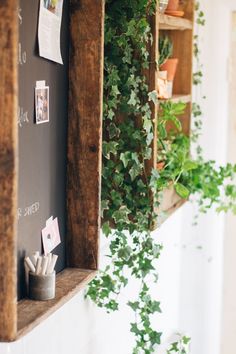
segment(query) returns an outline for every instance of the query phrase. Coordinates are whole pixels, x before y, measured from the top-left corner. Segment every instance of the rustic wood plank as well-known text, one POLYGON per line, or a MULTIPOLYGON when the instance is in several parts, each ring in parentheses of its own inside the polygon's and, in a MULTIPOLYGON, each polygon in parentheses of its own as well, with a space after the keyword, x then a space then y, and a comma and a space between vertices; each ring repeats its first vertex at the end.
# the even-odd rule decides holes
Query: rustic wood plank
POLYGON ((163 197, 160 204, 158 208, 158 219, 157 223, 158 227, 160 227, 162 223, 168 219, 176 210, 186 203, 187 200, 183 199, 176 193, 174 188, 171 184, 170 187, 165 189, 163 192, 163 197))
POLYGON ((173 97, 167 100, 162 100, 161 98, 160 102, 171 101, 173 103, 177 103, 181 102, 183 103, 187 103, 191 102, 192 98, 191 95, 186 95, 176 94, 174 95, 173 96, 173 97))
POLYGON ((96 271, 89 270, 85 270, 73 268, 67 268, 62 272, 57 275, 56 286, 56 295, 55 299, 47 301, 35 301, 27 299, 21 300, 18 304, 18 328, 17 339, 23 336, 29 332, 52 314, 63 305, 67 302, 88 284, 96 275, 96 271))
MULTIPOLYGON (((183 129, 184 134, 190 135, 192 99, 191 95, 192 91, 192 77, 193 55, 193 34, 194 12, 194 0, 189 0, 185 5, 183 9, 185 12, 185 18, 180 18, 164 15, 159 15, 159 29, 162 35, 168 35, 172 41, 174 50, 173 57, 179 59, 179 61, 173 89, 173 97, 169 100, 175 103, 180 101, 187 104, 185 112, 179 119, 180 119, 183 129)), ((163 214, 154 227, 160 226, 169 216, 186 202, 186 201, 180 198, 175 192, 173 186, 163 192, 163 200, 157 211, 158 214, 163 214)), ((174 128, 172 124, 167 124, 168 129, 174 128)))
POLYGON ((104 0, 71 0, 71 25, 70 70, 69 79, 70 83, 69 102, 68 162, 68 185, 67 189, 68 207, 68 266, 90 269, 98 269, 98 237, 100 230, 100 196, 102 125, 103 60, 104 29, 104 0))
MULTIPOLYGON (((158 56, 158 40, 159 36, 158 27, 158 7, 157 5, 155 14, 150 18, 151 32, 152 32, 153 42, 149 44, 150 62, 149 69, 145 71, 145 74, 147 81, 149 92, 157 90, 157 78, 158 70, 157 66, 158 56)), ((151 117, 153 122, 153 131, 154 137, 151 148, 152 148, 152 156, 151 160, 147 161, 146 166, 147 174, 150 175, 153 168, 155 168, 157 159, 157 124, 158 104, 150 103, 152 113, 151 117)))
POLYGON ((0 101, 0 198, 0 266, 0 340, 8 341, 14 339, 16 334, 16 307, 17 303, 16 298, 16 220, 17 198, 17 97, 17 53, 18 31, 17 7, 18 3, 16 0, 0 1, 0 101))
MULTIPOLYGON (((189 95, 192 91, 192 78, 193 56, 193 29, 186 31, 172 31, 168 32, 168 36, 173 42, 173 58, 178 58, 179 60, 176 75, 174 82, 173 93, 176 94, 184 94, 189 95)), ((185 10, 189 17, 189 19, 191 15, 191 22, 193 22, 194 14, 194 0, 190 0, 187 2, 187 6, 185 10)))
POLYGON ((162 30, 181 30, 179 31, 193 29, 193 23, 191 20, 184 18, 180 18, 163 14, 160 14, 159 29, 162 30))
POLYGON ((181 197, 177 195, 173 186, 172 184, 170 187, 165 189, 163 192, 163 197, 160 205, 158 209, 159 211, 164 212, 168 212, 168 210, 169 210, 182 199, 181 197))

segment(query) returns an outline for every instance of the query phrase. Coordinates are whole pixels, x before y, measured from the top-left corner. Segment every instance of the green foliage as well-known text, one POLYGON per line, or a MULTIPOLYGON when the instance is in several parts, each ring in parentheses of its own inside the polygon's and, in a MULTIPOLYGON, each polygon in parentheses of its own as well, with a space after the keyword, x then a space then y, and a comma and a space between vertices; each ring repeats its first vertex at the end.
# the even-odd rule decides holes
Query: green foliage
POLYGON ((158 65, 160 66, 164 64, 171 56, 173 52, 173 44, 171 40, 170 40, 168 36, 161 36, 159 39, 159 56, 158 65))
POLYGON ((178 334, 178 337, 176 341, 171 344, 169 349, 167 350, 167 354, 171 354, 175 353, 182 354, 188 354, 189 352, 189 347, 191 340, 189 337, 178 334))
MULTIPOLYGON (((149 92, 144 72, 149 66, 150 61, 148 49, 153 40, 149 23, 149 18, 156 6, 155 0, 106 0, 105 32, 104 89, 102 195, 101 207, 102 229, 109 242, 108 264, 90 284, 87 294, 99 307, 103 307, 109 312, 119 310, 118 296, 127 285, 130 277, 140 282, 140 289, 135 301, 129 301, 128 305, 135 314, 135 319, 131 324, 131 331, 137 340, 132 354, 153 354, 161 341, 161 333, 153 328, 151 317, 161 312, 160 302, 151 298, 149 285, 151 279, 156 282, 158 278, 156 263, 161 254, 162 246, 155 241, 150 230, 156 217, 153 208, 153 200, 158 206, 160 193, 172 183, 176 191, 184 200, 193 194, 198 195, 199 210, 205 212, 215 203, 217 211, 235 211, 236 189, 233 182, 236 171, 236 167, 229 164, 225 167, 218 167, 214 161, 204 161, 199 146, 194 160, 190 154, 190 138, 184 134, 180 118, 185 109, 185 104, 166 102, 160 105, 158 121, 158 162, 163 162, 164 167, 161 171, 154 170, 149 177, 146 167, 152 153, 151 146, 154 135, 150 103, 157 103, 156 91, 149 92)), ((193 142, 197 142, 201 128, 201 107, 197 104, 193 104, 194 127, 191 138, 193 142)), ((179 340, 172 344, 166 354, 171 354, 175 352, 184 354, 188 352, 189 338, 179 335, 179 340)), ((170 44, 163 44, 162 58, 170 54, 170 44)), ((197 7, 197 22, 204 25, 204 16, 197 7)), ((202 75, 199 69, 194 75, 196 85, 201 82, 202 75)), ((195 36, 195 54, 199 61, 198 36, 195 36)))
POLYGON ((158 258, 163 247, 155 242, 150 231, 154 216, 152 205, 152 196, 150 192, 150 181, 146 169, 146 161, 150 159, 152 151, 150 147, 153 140, 153 124, 151 115, 150 102, 157 103, 157 95, 155 91, 149 92, 143 71, 149 67, 149 54, 147 48, 153 42, 149 22, 149 17, 155 9, 155 0, 133 0, 128 2, 124 0, 114 1, 106 1, 105 41, 104 111, 102 193, 101 215, 103 219, 103 232, 110 239, 109 264, 90 285, 87 294, 98 306, 105 308, 109 312, 118 309, 117 297, 122 289, 126 287, 129 277, 136 278, 140 283, 140 291, 137 297, 137 301, 127 303, 136 314, 135 321, 131 325, 131 331, 136 338, 136 345, 133 352, 149 354, 154 352, 156 345, 160 343, 161 334, 152 328, 150 317, 161 311, 159 302, 151 298, 146 278, 152 276, 155 282, 157 278, 155 263, 158 258))

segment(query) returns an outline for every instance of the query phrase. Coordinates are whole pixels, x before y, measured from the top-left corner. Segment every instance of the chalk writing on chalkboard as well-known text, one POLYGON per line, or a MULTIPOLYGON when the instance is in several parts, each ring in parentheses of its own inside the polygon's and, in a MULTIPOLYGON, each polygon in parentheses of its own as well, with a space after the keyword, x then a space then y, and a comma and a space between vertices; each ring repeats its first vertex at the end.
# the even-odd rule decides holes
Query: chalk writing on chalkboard
POLYGON ((19 23, 21 26, 23 22, 23 18, 21 14, 22 10, 19 6, 18 9, 18 15, 19 23))
POLYGON ((34 202, 34 203, 24 208, 19 207, 17 211, 18 215, 18 220, 23 217, 28 217, 33 215, 39 212, 40 207, 40 203, 38 202, 34 202))
POLYGON ((19 127, 22 127, 24 123, 29 123, 28 114, 28 112, 26 111, 24 111, 23 107, 18 106, 18 123, 19 127))
POLYGON ((26 64, 27 58, 27 56, 26 51, 22 51, 22 47, 20 42, 18 45, 18 65, 22 65, 26 64))

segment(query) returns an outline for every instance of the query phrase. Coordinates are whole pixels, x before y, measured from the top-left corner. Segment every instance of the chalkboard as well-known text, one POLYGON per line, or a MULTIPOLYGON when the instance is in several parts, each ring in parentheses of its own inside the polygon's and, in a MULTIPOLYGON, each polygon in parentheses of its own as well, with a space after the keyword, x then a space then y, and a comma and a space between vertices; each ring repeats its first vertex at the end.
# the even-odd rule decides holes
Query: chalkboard
POLYGON ((61 33, 61 49, 64 66, 39 57, 37 33, 39 10, 39 1, 33 0, 20 0, 18 15, 20 33, 19 38, 19 53, 18 58, 19 80, 19 99, 18 116, 19 138, 19 170, 18 217, 18 295, 19 299, 26 295, 23 260, 25 255, 29 255, 38 250, 42 252, 41 231, 45 226, 46 220, 51 216, 58 217, 62 242, 53 252, 60 256, 56 267, 57 273, 66 267, 66 242, 65 238, 66 230, 66 173, 68 97, 68 71, 69 49, 69 1, 64 0, 61 33), (34 107, 36 82, 40 80, 45 80, 50 89, 50 122, 39 125, 35 124, 35 111, 34 107))

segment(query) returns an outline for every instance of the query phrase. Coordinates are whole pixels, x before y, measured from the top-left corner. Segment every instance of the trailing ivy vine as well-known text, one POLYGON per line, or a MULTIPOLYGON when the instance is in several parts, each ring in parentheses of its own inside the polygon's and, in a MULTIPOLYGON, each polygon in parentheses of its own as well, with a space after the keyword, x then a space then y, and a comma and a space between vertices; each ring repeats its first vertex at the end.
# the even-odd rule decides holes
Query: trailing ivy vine
POLYGON ((136 343, 133 353, 152 353, 156 345, 161 343, 161 333, 153 328, 151 324, 151 315, 161 310, 159 301, 152 299, 147 279, 151 276, 155 282, 157 278, 155 262, 159 257, 162 247, 154 241, 150 231, 154 216, 150 186, 156 188, 154 178, 149 178, 146 169, 146 161, 150 160, 152 151, 151 146, 153 139, 153 125, 151 116, 150 101, 156 99, 156 94, 149 93, 144 72, 149 66, 149 53, 147 49, 152 40, 149 18, 155 10, 156 2, 152 0, 135 0, 131 1, 123 0, 116 1, 108 0, 106 4, 105 35, 105 60, 103 154, 102 206, 103 232, 110 240, 110 262, 106 269, 91 284, 87 294, 99 307, 104 307, 109 311, 118 310, 117 296, 127 284, 130 277, 136 278, 140 283, 140 290, 135 301, 128 302, 128 306, 135 312, 135 319, 131 326, 131 332, 135 335, 136 343))
MULTIPOLYGON (((148 49, 153 40, 149 23, 150 16, 155 12, 156 0, 106 0, 105 35, 104 107, 102 191, 101 213, 103 234, 109 239, 109 263, 90 284, 87 294, 99 307, 103 307, 109 312, 119 309, 118 296, 127 285, 131 277, 140 283, 140 290, 134 301, 129 301, 128 306, 136 313, 130 329, 137 340, 132 354, 152 354, 161 342, 161 332, 152 326, 152 315, 162 312, 160 302, 150 295, 150 283, 158 281, 157 262, 163 247, 153 239, 151 229, 156 216, 153 207, 153 200, 158 207, 164 189, 173 183, 177 193, 185 199, 193 194, 197 194, 200 211, 205 212, 215 203, 218 211, 236 210, 236 188, 233 182, 236 171, 236 167, 229 164, 225 167, 217 167, 214 161, 204 161, 199 146, 194 160, 190 155, 190 139, 182 133, 182 126, 178 117, 186 107, 183 103, 174 104, 170 102, 162 103, 158 119, 158 159, 164 163, 164 167, 159 171, 155 169, 149 177, 146 163, 152 156, 151 146, 154 136, 150 105, 151 100, 156 103, 156 92, 149 92, 144 72, 149 67, 150 61, 148 49), (176 128, 170 131, 165 128, 171 120, 176 128)), ((187 353, 190 339, 180 335, 178 340, 170 345, 167 353, 187 353)), ((199 104, 193 104, 195 124, 191 140, 196 143, 201 129, 201 110, 199 104)), ((202 72, 200 66, 194 75, 194 84, 201 84, 202 72)), ((200 25, 204 24, 204 15, 197 6, 197 21, 200 25)), ((199 38, 195 36, 195 54, 198 60, 199 51, 197 43, 199 38)))

